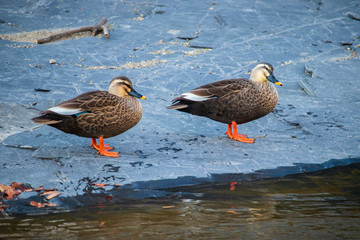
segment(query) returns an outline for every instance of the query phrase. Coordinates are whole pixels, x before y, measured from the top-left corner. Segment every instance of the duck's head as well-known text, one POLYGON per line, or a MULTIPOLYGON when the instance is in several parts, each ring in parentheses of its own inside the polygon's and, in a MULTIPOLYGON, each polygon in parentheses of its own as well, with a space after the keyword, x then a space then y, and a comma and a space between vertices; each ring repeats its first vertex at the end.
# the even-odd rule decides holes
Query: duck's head
POLYGON ((141 94, 137 92, 133 89, 131 80, 127 77, 123 76, 118 76, 111 80, 108 92, 117 96, 122 97, 130 95, 136 97, 140 99, 146 99, 146 97, 141 94))
POLYGON ((250 77, 251 80, 259 82, 264 82, 269 81, 275 84, 282 86, 282 83, 280 82, 274 77, 273 72, 274 69, 272 65, 268 63, 259 63, 252 69, 250 77))

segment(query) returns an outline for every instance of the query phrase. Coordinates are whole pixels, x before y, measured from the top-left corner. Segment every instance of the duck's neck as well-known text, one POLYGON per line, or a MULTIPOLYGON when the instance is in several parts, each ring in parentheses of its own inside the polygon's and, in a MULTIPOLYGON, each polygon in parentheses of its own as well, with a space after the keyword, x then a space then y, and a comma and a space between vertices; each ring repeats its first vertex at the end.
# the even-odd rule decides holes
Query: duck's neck
POLYGON ((267 101, 272 102, 274 106, 275 107, 278 101, 278 93, 276 87, 271 82, 267 81, 265 82, 261 82, 263 83, 258 84, 258 88, 262 93, 262 94, 268 98, 267 101))

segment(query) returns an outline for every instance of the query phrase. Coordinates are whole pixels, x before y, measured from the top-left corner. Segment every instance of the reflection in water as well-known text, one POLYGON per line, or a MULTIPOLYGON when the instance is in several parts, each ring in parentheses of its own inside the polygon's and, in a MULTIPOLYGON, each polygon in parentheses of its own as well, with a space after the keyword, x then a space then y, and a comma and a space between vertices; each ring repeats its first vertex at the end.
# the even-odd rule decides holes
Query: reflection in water
POLYGON ((72 212, 65 212, 42 215, 29 215, 0 219, 0 238, 49 238, 72 239, 82 238, 91 239, 202 239, 307 239, 354 239, 360 236, 360 164, 353 164, 348 166, 329 169, 313 173, 294 175, 282 178, 244 182, 207 184, 168 190, 170 197, 144 199, 135 203, 113 203, 78 209, 72 212))

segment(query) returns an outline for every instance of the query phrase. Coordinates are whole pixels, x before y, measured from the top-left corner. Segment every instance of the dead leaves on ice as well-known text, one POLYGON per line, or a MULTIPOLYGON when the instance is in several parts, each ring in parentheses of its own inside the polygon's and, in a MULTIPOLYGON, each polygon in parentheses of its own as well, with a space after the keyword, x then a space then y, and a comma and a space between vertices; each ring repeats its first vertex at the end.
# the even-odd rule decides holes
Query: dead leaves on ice
POLYGON ((31 200, 30 205, 38 208, 42 208, 48 206, 57 206, 56 204, 50 203, 44 202, 46 203, 35 202, 37 201, 32 201, 31 200))
POLYGON ((20 194, 26 190, 30 189, 31 187, 21 183, 14 182, 9 185, 0 184, 0 199, 2 199, 2 198, 7 200, 12 199, 16 197, 20 194))
MULTIPOLYGON (((21 193, 26 192, 39 192, 40 196, 44 196, 47 201, 57 196, 61 193, 56 190, 58 189, 44 189, 42 185, 38 188, 34 188, 27 184, 15 182, 13 182, 9 185, 0 184, 0 211, 4 211, 6 207, 10 206, 8 205, 1 204, 3 199, 7 200, 11 200, 19 196, 21 193)), ((42 202, 31 201, 29 204, 34 207, 41 208, 49 206, 56 206, 56 204, 46 202, 42 203, 42 202)))

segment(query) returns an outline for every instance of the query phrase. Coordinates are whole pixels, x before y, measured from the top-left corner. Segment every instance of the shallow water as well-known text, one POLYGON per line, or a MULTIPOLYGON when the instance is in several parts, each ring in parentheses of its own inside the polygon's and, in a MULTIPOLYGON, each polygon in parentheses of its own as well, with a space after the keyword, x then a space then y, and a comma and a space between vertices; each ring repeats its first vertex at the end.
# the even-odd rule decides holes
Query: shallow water
POLYGON ((188 187, 168 189, 168 196, 157 198, 150 198, 139 200, 111 201, 97 205, 42 215, 17 215, 0 219, 0 239, 16 238, 51 239, 154 239, 358 239, 360 235, 360 164, 353 164, 343 167, 337 167, 312 173, 294 175, 281 178, 235 183, 226 183, 206 184, 188 187))

